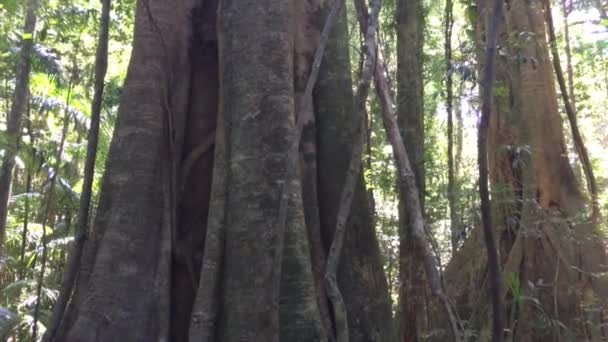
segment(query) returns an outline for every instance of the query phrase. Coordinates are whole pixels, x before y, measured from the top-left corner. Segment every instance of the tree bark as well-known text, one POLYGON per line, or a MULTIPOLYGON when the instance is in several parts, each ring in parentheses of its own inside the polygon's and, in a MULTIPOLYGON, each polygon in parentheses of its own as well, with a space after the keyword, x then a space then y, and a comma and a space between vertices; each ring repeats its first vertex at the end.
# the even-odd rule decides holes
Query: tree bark
MULTIPOLYGON (((210 340, 235 341, 244 337, 249 340, 272 341, 284 340, 303 341, 314 340, 320 337, 321 329, 312 273, 306 227, 304 222, 299 175, 290 178, 285 166, 290 138, 295 134, 293 59, 294 38, 290 23, 295 18, 291 1, 266 1, 255 3, 240 1, 221 2, 219 13, 219 23, 221 99, 220 112, 221 120, 225 120, 227 146, 225 154, 229 167, 226 185, 225 222, 220 223, 224 236, 224 244, 220 300, 216 307, 223 315, 209 318, 202 297, 197 298, 190 334, 210 340), (279 233, 278 224, 282 190, 285 185, 289 188, 285 235, 279 233), (282 264, 275 265, 277 253, 283 253, 282 264), (280 296, 275 284, 277 273, 280 277, 280 296), (201 332, 201 327, 211 331, 215 325, 216 333, 201 332), (245 259, 250 265, 245 269, 241 268, 245 259)), ((201 278, 199 293, 205 293, 207 284, 201 278)))
MULTIPOLYGON (((419 257, 431 292, 438 300, 444 309, 451 327, 452 336, 455 341, 461 341, 461 330, 451 303, 443 289, 440 272, 436 260, 425 232, 420 195, 416 182, 416 177, 412 167, 404 141, 399 131, 387 77, 387 72, 384 68, 385 64, 378 58, 374 73, 375 89, 381 105, 383 122, 388 140, 392 146, 398 173, 399 193, 405 199, 404 211, 407 215, 412 246, 415 255, 419 257)), ((363 1, 359 1, 356 6, 360 29, 364 28, 368 19, 367 9, 363 1)), ((377 48, 373 41, 366 41, 367 49, 377 48)))
POLYGON ((163 203, 161 161, 167 139, 163 139, 163 118, 172 113, 177 145, 183 140, 183 129, 189 92, 190 68, 188 49, 191 32, 190 17, 193 3, 189 1, 169 2, 154 0, 140 0, 137 4, 133 50, 101 191, 99 208, 92 239, 88 240, 74 298, 76 307, 75 318, 66 341, 151 340, 167 339, 165 328, 168 322, 160 322, 168 314, 164 304, 169 291, 170 275, 163 269, 158 256, 165 236, 169 235, 163 222, 163 203))
MULTIPOLYGON (((77 341, 134 340, 211 341, 318 341, 332 340, 335 318, 330 316, 325 296, 320 295, 324 259, 333 238, 340 195, 356 131, 355 127, 345 11, 339 17, 337 28, 329 33, 327 57, 319 69, 325 38, 318 20, 341 2, 297 2, 293 0, 228 0, 218 3, 214 1, 187 1, 139 0, 133 52, 101 193, 101 201, 91 238, 86 243, 74 295, 61 326, 71 327, 66 339, 60 330, 56 340, 77 341), (167 205, 167 174, 178 176, 174 209, 167 205), (178 155, 166 159, 167 137, 178 155), (298 165, 299 134, 303 134, 302 165, 298 165), (316 189, 302 189, 301 180, 316 185, 316 189), (170 266, 166 264, 167 249, 173 254, 170 266), (173 131, 165 132, 167 122, 174 122, 173 131), (312 144, 318 156, 308 152, 312 144), (313 87, 314 108, 310 103, 313 87), (170 214, 175 223, 167 224, 170 214), (175 162, 174 171, 166 169, 175 162)), ((343 252, 337 278, 348 312, 350 341, 392 340, 391 307, 362 174, 356 177, 352 211, 347 220, 343 252)))
MULTIPOLYGON (((418 196, 423 216, 424 210, 425 173, 424 168, 424 133, 423 82, 422 75, 424 35, 424 17, 422 0, 399 0, 397 4, 396 15, 397 28, 397 116, 399 131, 405 145, 414 174, 418 196)), ((399 276, 401 285, 399 295, 399 316, 401 341, 406 342, 418 341, 421 337, 424 318, 419 313, 424 310, 425 282, 424 273, 420 256, 416 254, 415 242, 413 230, 408 212, 405 208, 406 193, 400 191, 400 202, 399 206, 400 216, 399 276)))
MULTIPOLYGON (((337 215, 336 226, 328 254, 325 278, 328 297, 332 304, 336 329, 337 342, 349 342, 349 334, 347 314, 342 294, 337 283, 337 272, 344 242, 346 224, 350 213, 357 181, 361 172, 363 153, 367 133, 364 126, 367 99, 376 59, 375 45, 367 49, 355 98, 356 121, 359 125, 353 145, 352 153, 340 198, 340 204, 337 215)), ((375 0, 372 4, 372 10, 365 36, 368 44, 376 41, 376 32, 378 24, 378 17, 382 2, 381 0, 375 0)))
POLYGON ((37 12, 39 4, 39 0, 28 0, 27 5, 25 22, 21 42, 20 56, 17 68, 14 92, 10 111, 7 118, 6 133, 8 139, 0 171, 0 254, 2 253, 8 216, 9 204, 11 194, 13 175, 15 167, 15 157, 17 156, 21 139, 21 125, 28 100, 31 63, 30 58, 33 49, 37 12))
MULTIPOLYGON (((336 225, 341 193, 353 148, 353 141, 358 131, 359 121, 356 117, 348 39, 347 12, 343 11, 336 26, 330 36, 324 59, 314 93, 315 114, 317 133, 316 137, 318 149, 317 162, 318 195, 321 231, 324 248, 327 252, 332 241, 336 225)), ((391 300, 388 294, 388 284, 384 273, 381 253, 375 231, 373 215, 368 198, 363 174, 358 174, 352 206, 345 228, 345 239, 338 270, 338 284, 346 305, 348 316, 349 337, 351 341, 364 342, 372 340, 378 336, 379 341, 395 341, 396 337, 392 321, 391 300)), ((322 10, 327 14, 333 1, 326 1, 322 10)))
MULTIPOLYGON (((488 140, 489 178, 492 188, 492 200, 493 230, 496 235, 507 286, 501 290, 501 300, 508 300, 503 312, 511 340, 558 340, 564 336, 561 325, 568 327, 572 338, 579 340, 592 340, 601 331, 598 318, 583 307, 601 310, 606 301, 605 278, 602 276, 605 252, 595 227, 579 217, 586 203, 567 158, 565 141, 559 114, 555 84, 546 36, 545 20, 542 1, 515 0, 502 7, 506 25, 499 32, 500 55, 496 70, 497 78, 490 118, 488 140), (537 321, 539 309, 544 312, 543 316, 561 324, 542 327, 537 321), (525 298, 534 298, 532 303, 525 298)), ((485 254, 477 250, 482 231, 476 228, 446 269, 446 282, 463 315, 482 338, 489 338, 487 321, 484 314, 472 315, 472 308, 487 306, 489 301, 471 291, 487 279, 485 266, 474 260, 484 260, 485 254)), ((475 29, 480 42, 487 31, 481 24, 475 29)), ((481 1, 478 13, 488 13, 488 2, 481 1)), ((478 55, 480 62, 484 66, 484 57, 478 55)))

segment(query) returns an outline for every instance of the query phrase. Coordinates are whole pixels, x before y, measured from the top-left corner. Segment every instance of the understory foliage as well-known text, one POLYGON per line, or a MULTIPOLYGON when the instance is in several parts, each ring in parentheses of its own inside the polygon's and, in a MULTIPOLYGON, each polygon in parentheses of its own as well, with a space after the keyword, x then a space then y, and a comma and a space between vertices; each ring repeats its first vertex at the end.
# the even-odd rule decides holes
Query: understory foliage
MULTIPOLYGON (((33 324, 37 324, 37 340, 42 339, 61 289, 61 283, 76 230, 93 96, 95 61, 101 4, 97 1, 40 0, 35 33, 30 38, 22 33, 27 1, 3 0, 0 4, 0 156, 6 154, 9 138, 5 131, 13 97, 21 48, 24 40, 32 39, 31 71, 9 206, 9 213, 0 256, 0 341, 31 341, 33 324)), ((464 339, 475 341, 488 340, 489 297, 477 302, 478 296, 464 296, 463 292, 481 291, 486 298, 485 256, 477 227, 481 225, 476 141, 480 99, 480 51, 483 41, 476 27, 485 18, 476 0, 454 0, 453 14, 452 61, 446 61, 444 49, 445 1, 424 0, 423 5, 424 28, 422 84, 423 88, 424 188, 423 192, 425 231, 441 271, 460 266, 480 279, 470 276, 469 283, 449 284, 450 276, 445 279, 447 292, 456 287, 454 304, 464 339), (455 213, 450 213, 448 199, 448 149, 446 97, 446 72, 453 77, 454 148, 455 213), (458 231, 458 251, 469 250, 478 263, 453 263, 452 232, 458 231)), ((588 151, 598 187, 598 205, 602 214, 596 222, 593 238, 605 249, 604 235, 608 233, 608 54, 608 22, 606 1, 559 0, 551 2, 561 60, 576 109, 579 127, 588 151), (569 36, 566 42, 564 25, 568 25, 569 36)), ((400 277, 400 209, 398 173, 392 147, 386 136, 380 97, 371 89, 366 104, 366 145, 363 151, 362 171, 373 218, 393 313, 398 316, 404 303, 399 303, 400 277)), ((98 205, 132 47, 136 5, 134 0, 116 0, 112 2, 108 59, 89 225, 94 229, 98 205)), ((552 286, 554 279, 530 281, 511 272, 503 274, 509 329, 514 330, 520 326, 515 318, 528 302, 538 312, 528 331, 558 331, 557 340, 568 341, 576 337, 581 325, 594 330, 595 315, 605 314, 605 302, 586 311, 589 322, 566 320, 546 310, 541 289, 552 286)), ((398 57, 396 12, 399 0, 384 0, 379 16, 378 49, 379 62, 383 63, 393 99, 397 98, 398 57)), ((353 1, 346 1, 343 9, 346 13, 348 41, 343 43, 349 51, 353 89, 360 79, 365 57, 365 48, 353 1)), ((498 60, 513 65, 540 62, 526 53, 525 45, 538 40, 546 44, 546 38, 525 30, 517 30, 500 39, 511 47, 497 49, 498 60)), ((436 324, 437 316, 446 319, 429 291, 425 290, 425 305, 419 321, 419 340, 441 340, 450 324, 436 324)), ((565 137, 565 154, 587 204, 592 196, 585 187, 586 179, 567 119, 562 98, 558 96, 558 105, 565 137)), ((490 185, 495 217, 501 217, 505 202, 515 202, 511 192, 496 181, 490 185)), ((509 159, 515 169, 530 162, 531 146, 505 144, 496 148, 522 157, 509 159)), ((587 225, 591 210, 581 207, 580 213, 556 225, 571 227, 581 222, 587 225)), ((496 102, 513 100, 504 76, 494 89, 496 102)), ((598 341, 607 339, 601 330, 593 335, 598 341)), ((552 217, 538 214, 534 219, 550 221, 552 217)), ((554 296, 555 306, 568 298, 554 296)), ((558 250, 545 258, 563 254, 558 250)), ((558 90, 557 84, 542 84, 558 90)))

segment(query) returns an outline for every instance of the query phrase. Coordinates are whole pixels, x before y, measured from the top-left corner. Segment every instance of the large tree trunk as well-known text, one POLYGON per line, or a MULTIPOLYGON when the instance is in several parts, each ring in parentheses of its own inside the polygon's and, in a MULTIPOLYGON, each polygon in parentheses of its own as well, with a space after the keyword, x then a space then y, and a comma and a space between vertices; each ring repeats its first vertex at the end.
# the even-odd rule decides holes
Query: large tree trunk
MULTIPOLYGON (((295 133, 293 59, 294 36, 291 24, 294 17, 292 2, 274 0, 255 2, 237 0, 221 2, 219 11, 220 73, 220 114, 224 123, 226 140, 225 153, 228 161, 225 185, 224 245, 219 312, 215 325, 215 341, 235 341, 245 339, 255 341, 308 341, 320 339, 321 327, 312 273, 306 227, 304 219, 299 178, 288 179, 285 167, 290 136, 295 133), (290 186, 289 205, 283 252, 278 247, 284 243, 277 240, 282 234, 277 230, 282 186, 290 186), (278 253, 284 253, 282 266, 274 264, 278 253), (275 285, 280 280, 280 293, 275 285), (281 267, 283 272, 277 272, 276 267, 281 267)), ((201 280, 199 290, 207 284, 201 280)))
MULTIPOLYGON (((327 250, 332 240, 338 206, 355 132, 354 110, 345 15, 333 31, 314 95, 314 110, 297 119, 305 120, 301 159, 295 173, 288 170, 289 147, 296 133, 295 112, 302 105, 304 89, 319 42, 320 19, 326 16, 332 2, 281 0, 248 1, 228 0, 218 1, 185 1, 139 0, 133 53, 102 190, 101 202, 92 237, 88 240, 77 286, 62 326, 70 328, 68 341, 142 340, 201 341, 326 341, 333 333, 332 319, 321 282, 327 250), (282 191, 289 188, 286 226, 282 235, 280 211, 282 191), (173 177, 167 170, 173 160, 178 160, 173 177), (165 135, 166 123, 172 123, 173 131, 165 135), (176 195, 167 194, 171 181, 176 195), (167 215, 176 216, 171 225, 167 215)), ((393 341, 391 306, 363 178, 359 178, 348 226, 338 279, 347 307, 352 341, 393 341)), ((57 340, 65 340, 60 330, 57 340)))
MULTIPOLYGON (((424 172, 424 123, 422 70, 424 17, 422 1, 416 0, 398 0, 396 14, 397 28, 397 112, 399 128, 415 175, 421 206, 424 213, 424 193, 425 189, 424 172)), ((412 227, 408 225, 409 220, 404 209, 405 194, 401 195, 399 208, 400 219, 399 278, 400 276, 399 308, 400 340, 409 342, 418 341, 424 324, 423 317, 420 313, 424 311, 425 287, 425 279, 420 255, 416 254, 415 242, 412 236, 412 227)))
POLYGON ((190 67, 188 49, 191 33, 190 17, 193 5, 191 1, 170 2, 154 0, 142 0, 137 2, 135 35, 132 55, 103 183, 93 239, 88 243, 94 262, 84 267, 91 267, 89 280, 80 277, 78 285, 83 287, 79 293, 76 318, 67 341, 103 341, 112 340, 135 341, 168 340, 167 301, 170 288, 166 257, 165 252, 166 236, 172 234, 163 223, 165 219, 163 184, 167 181, 161 171, 167 148, 167 141, 163 133, 163 122, 167 116, 173 116, 175 138, 178 143, 182 140, 190 78, 190 67))
MULTIPOLYGON (((512 339, 518 341, 590 339, 594 340, 600 336, 599 319, 593 310, 606 299, 604 282, 599 273, 603 271, 605 252, 595 227, 582 214, 586 203, 568 160, 547 42, 541 1, 515 0, 503 8, 507 26, 500 32, 501 57, 498 64, 494 107, 491 116, 489 140, 490 179, 492 188, 494 225, 506 282, 501 296, 508 301, 505 314, 512 339), (559 324, 565 325, 571 331, 564 331, 559 324)), ((469 320, 471 325, 482 331, 481 336, 486 336, 488 324, 484 309, 473 315, 473 307, 488 304, 475 290, 485 279, 485 266, 477 260, 485 260, 485 254, 479 248, 480 229, 476 228, 469 240, 448 266, 446 277, 452 293, 462 309, 460 314, 469 320)), ((476 32, 479 38, 483 37, 484 27, 479 25, 476 32)), ((484 13, 487 3, 482 1, 479 13, 484 13)))

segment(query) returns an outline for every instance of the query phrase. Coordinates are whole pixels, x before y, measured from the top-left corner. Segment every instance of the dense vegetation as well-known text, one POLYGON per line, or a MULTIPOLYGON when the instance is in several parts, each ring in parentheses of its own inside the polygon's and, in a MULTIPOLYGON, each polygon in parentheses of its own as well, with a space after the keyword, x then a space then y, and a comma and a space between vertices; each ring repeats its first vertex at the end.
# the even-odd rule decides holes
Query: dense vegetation
POLYGON ((605 322, 608 291, 604 234, 608 233, 608 2, 600 0, 518 0, 502 2, 502 21, 492 17, 492 0, 398 0, 346 1, 340 13, 335 1, 264 0, 257 6, 241 0, 195 1, 127 0, 1 0, 0 5, 0 193, 7 221, 0 226, 0 339, 14 341, 49 340, 124 341, 168 340, 269 341, 280 335, 282 341, 330 340, 351 341, 499 340, 524 341, 608 340, 605 322), (482 218, 478 170, 489 170, 491 223, 482 218), (488 114, 487 160, 478 159, 478 124, 484 103, 488 114), (487 85, 488 35, 497 22, 495 81, 487 85), (488 266, 483 226, 493 232, 499 267, 488 266), (104 7, 109 10, 109 35, 103 35, 104 7), (492 270, 497 272, 498 292, 490 291, 492 270), (314 53, 324 57, 317 71, 313 62, 314 53), (326 24, 333 25, 327 38, 322 33, 326 24), (504 316, 491 328, 497 311, 504 316))

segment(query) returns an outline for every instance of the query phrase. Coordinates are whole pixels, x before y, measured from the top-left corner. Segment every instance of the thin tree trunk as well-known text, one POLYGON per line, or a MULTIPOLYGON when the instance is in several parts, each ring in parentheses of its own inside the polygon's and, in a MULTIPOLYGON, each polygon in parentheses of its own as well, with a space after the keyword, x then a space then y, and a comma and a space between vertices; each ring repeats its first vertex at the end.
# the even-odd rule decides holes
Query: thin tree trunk
POLYGON ((61 290, 56 302, 46 331, 43 337, 43 341, 52 341, 63 317, 64 312, 71 294, 82 257, 85 242, 88 236, 88 226, 94 176, 95 163, 97 152, 99 129, 103 97, 104 81, 107 68, 108 42, 109 33, 110 5, 111 0, 103 0, 100 20, 99 35, 95 64, 95 75, 93 100, 91 106, 91 117, 87 143, 87 152, 83 176, 83 182, 78 214, 77 229, 73 244, 63 276, 61 290))
MULTIPOLYGON (((326 253, 322 239, 319 201, 318 174, 318 162, 317 125, 315 115, 315 109, 312 102, 312 93, 306 94, 306 87, 310 77, 316 51, 320 48, 319 41, 321 33, 327 22, 319 26, 319 13, 323 14, 321 2, 317 0, 313 1, 295 1, 296 11, 303 14, 296 17, 296 34, 294 64, 295 102, 299 113, 298 120, 302 121, 303 127, 300 146, 300 157, 302 173, 302 193, 305 219, 310 245, 310 253, 318 305, 320 310, 326 337, 334 341, 332 318, 323 279, 325 273, 326 253)), ((331 26, 334 27, 341 15, 327 17, 332 21, 331 26)), ((329 44, 329 35, 322 42, 326 51, 329 44)), ((339 0, 342 4, 333 3, 324 5, 331 6, 333 11, 335 6, 343 6, 343 1, 339 0)), ((327 63, 324 50, 323 57, 323 64, 327 63)), ((329 29, 328 33, 334 31, 329 29)))
POLYGON ((494 0, 486 38, 486 48, 483 69, 481 94, 482 104, 481 115, 479 124, 478 145, 479 191, 481 202, 481 216, 486 248, 487 250, 490 289, 493 312, 493 320, 492 335, 493 341, 500 342, 504 340, 503 329, 503 309, 501 289, 502 285, 501 272, 493 225, 489 190, 488 135, 490 120, 494 99, 494 82, 496 78, 496 58, 497 52, 498 30, 504 19, 502 12, 503 0, 494 0))
MULTIPOLYGON (((552 54, 553 64, 555 72, 562 96, 566 112, 570 126, 574 143, 586 177, 588 190, 591 196, 592 204, 592 218, 594 222, 600 217, 597 183, 589 155, 585 146, 583 138, 578 127, 576 113, 574 105, 570 100, 570 95, 564 77, 563 71, 561 65, 556 39, 555 32, 551 10, 551 6, 549 0, 543 0, 543 3, 549 38, 549 46, 552 54)), ((572 74, 570 78, 572 81, 572 74)))
MULTIPOLYGON (((376 62, 376 44, 372 44, 367 50, 355 99, 357 113, 356 117, 360 123, 353 146, 351 159, 341 195, 340 206, 338 211, 335 231, 327 260, 325 279, 328 296, 332 304, 336 329, 337 342, 349 342, 349 331, 346 307, 337 280, 337 272, 344 242, 346 224, 349 216, 357 182, 360 174, 364 147, 367 134, 364 127, 365 109, 374 67, 376 62)), ((375 43, 378 17, 382 2, 381 0, 375 0, 372 4, 372 12, 365 35, 367 43, 375 43)))
POLYGON ((568 18, 571 11, 568 7, 567 0, 561 0, 562 9, 564 32, 564 42, 565 46, 568 81, 569 94, 572 107, 575 112, 577 111, 576 101, 574 87, 574 74, 572 60, 571 42, 570 35, 570 31, 569 22, 568 18))
POLYGON ((15 85, 11 108, 7 118, 6 132, 8 140, 0 172, 0 254, 2 253, 8 216, 9 201, 11 196, 12 180, 15 167, 15 158, 18 153, 21 137, 21 123, 27 102, 31 64, 30 57, 33 49, 35 30, 39 0, 28 0, 27 5, 25 24, 22 35, 19 62, 17 69, 15 85))
POLYGON ((27 244, 28 228, 29 224, 30 208, 30 201, 29 197, 31 192, 32 186, 32 175, 30 170, 28 168, 26 178, 26 195, 24 207, 24 216, 23 227, 21 237, 21 241, 20 260, 22 267, 21 273, 19 278, 24 280, 27 266, 26 264, 25 255, 27 244))
POLYGON ((448 160, 448 197, 450 216, 452 255, 456 252, 458 246, 460 229, 457 218, 457 214, 455 200, 456 193, 454 155, 454 138, 453 107, 453 80, 452 57, 452 45, 453 11, 453 4, 451 0, 446 0, 444 20, 445 29, 444 33, 445 37, 445 43, 444 47, 446 66, 446 101, 447 123, 447 134, 448 144, 447 148, 448 160))
MULTIPOLYGON (((423 0, 399 0, 397 4, 396 19, 398 29, 397 36, 397 93, 396 104, 398 128, 408 153, 409 162, 412 165, 423 217, 424 217, 425 180, 424 157, 424 106, 423 81, 424 11, 423 0)), ((424 311, 425 283, 424 272, 420 255, 416 254, 415 240, 412 236, 412 227, 409 222, 408 211, 405 207, 405 193, 401 192, 399 202, 400 223, 399 228, 399 277, 401 285, 399 295, 399 310, 400 334, 402 342, 414 342, 419 340, 423 334, 424 316, 419 313, 424 311)), ((387 80, 387 85, 390 93, 390 85, 387 80)))
POLYGON ((405 209, 409 218, 409 223, 412 227, 411 236, 414 245, 422 259, 425 272, 432 294, 438 298, 444 307, 448 315, 454 336, 454 340, 460 341, 460 329, 457 318, 448 298, 444 292, 441 283, 441 278, 435 257, 426 235, 420 201, 418 195, 418 190, 415 181, 415 177, 408 159, 408 155, 399 132, 397 124, 394 118, 394 114, 389 92, 384 75, 386 74, 377 68, 375 72, 376 89, 380 96, 383 109, 383 115, 385 130, 393 148, 397 165, 400 191, 406 200, 405 209))
MULTIPOLYGON (((378 58, 374 72, 375 90, 381 102, 384 126, 389 141, 393 149, 398 172, 399 187, 400 195, 405 199, 404 208, 408 216, 412 242, 417 254, 421 257, 427 279, 432 292, 441 302, 449 318, 454 340, 460 341, 461 333, 457 318, 448 298, 444 292, 435 256, 434 256, 425 232, 420 195, 416 182, 416 178, 402 137, 397 124, 393 104, 386 77, 386 70, 382 69, 383 64, 378 58)), ((367 9, 363 2, 357 6, 359 23, 361 28, 366 27, 367 9)), ((367 49, 375 49, 374 41, 366 41, 367 49)))
MULTIPOLYGON (((29 166, 26 170, 26 195, 24 209, 24 217, 23 228, 21 237, 21 241, 20 260, 22 268, 20 275, 20 279, 24 279, 26 275, 27 267, 25 259, 25 255, 27 244, 27 239, 29 227, 30 207, 30 197, 32 189, 32 177, 33 179, 32 171, 29 166)), ((31 154, 32 159, 36 158, 35 157, 35 150, 34 145, 35 141, 34 137, 32 133, 31 122, 31 117, 28 117, 27 128, 28 134, 30 138, 30 143, 32 147, 31 154)), ((31 113, 29 106, 28 108, 28 112, 31 113)))
MULTIPOLYGON (((464 80, 460 79, 456 98, 457 100, 457 104, 455 108, 456 126, 456 137, 454 138, 456 147, 454 167, 454 172, 456 180, 456 184, 458 184, 458 178, 460 174, 462 168, 463 160, 463 147, 464 129, 462 101, 464 94, 464 80)), ((462 214, 461 213, 457 219, 460 225, 461 224, 462 214)))
POLYGON ((55 193, 55 187, 62 162, 62 157, 68 132, 71 116, 69 108, 71 100, 71 95, 73 88, 73 77, 68 86, 64 120, 60 144, 56 155, 55 165, 53 166, 46 203, 45 209, 43 213, 42 230, 42 234, 41 238, 42 244, 42 249, 41 268, 37 285, 36 296, 36 301, 33 318, 32 331, 32 341, 37 341, 38 323, 40 315, 41 299, 42 288, 44 283, 44 278, 47 264, 48 248, 47 234, 46 232, 48 220, 49 220, 55 193))
MULTIPOLYGON (((341 196, 354 147, 353 141, 357 139, 360 126, 354 99, 349 48, 348 16, 344 10, 330 37, 314 95, 318 153, 317 157, 318 167, 318 195, 322 238, 326 254, 334 238, 341 196)), ((366 342, 371 340, 392 341, 396 339, 392 318, 392 303, 390 298, 381 254, 374 224, 372 207, 367 192, 364 176, 361 172, 357 178, 353 201, 345 230, 344 243, 337 274, 338 285, 346 306, 350 342, 366 342)), ((335 1, 325 1, 322 12, 327 13, 335 1)))

